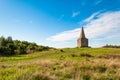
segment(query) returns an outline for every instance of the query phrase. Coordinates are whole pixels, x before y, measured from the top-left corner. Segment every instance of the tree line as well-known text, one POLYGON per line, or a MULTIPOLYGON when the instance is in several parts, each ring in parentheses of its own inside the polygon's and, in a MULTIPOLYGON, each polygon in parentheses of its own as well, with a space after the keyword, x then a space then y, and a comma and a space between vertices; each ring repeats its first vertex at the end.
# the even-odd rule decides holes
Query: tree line
POLYGON ((39 45, 38 45, 35 43, 33 43, 25 41, 16 40, 12 40, 12 36, 11 38, 10 36, 6 38, 2 36, 1 38, 0 36, 0 56, 9 56, 14 55, 27 54, 32 53, 37 51, 41 51, 50 49, 50 47, 39 45))
POLYGON ((102 47, 104 48, 120 48, 120 45, 111 45, 106 44, 106 45, 102 47))

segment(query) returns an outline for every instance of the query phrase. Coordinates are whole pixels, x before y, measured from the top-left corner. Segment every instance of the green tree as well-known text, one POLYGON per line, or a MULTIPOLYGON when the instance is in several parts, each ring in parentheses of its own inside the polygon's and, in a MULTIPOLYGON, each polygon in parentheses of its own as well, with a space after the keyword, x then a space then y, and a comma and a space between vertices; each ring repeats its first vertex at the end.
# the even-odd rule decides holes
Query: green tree
POLYGON ((4 37, 2 37, 4 36, 0 37, 0 45, 1 47, 6 45, 6 41, 4 37))

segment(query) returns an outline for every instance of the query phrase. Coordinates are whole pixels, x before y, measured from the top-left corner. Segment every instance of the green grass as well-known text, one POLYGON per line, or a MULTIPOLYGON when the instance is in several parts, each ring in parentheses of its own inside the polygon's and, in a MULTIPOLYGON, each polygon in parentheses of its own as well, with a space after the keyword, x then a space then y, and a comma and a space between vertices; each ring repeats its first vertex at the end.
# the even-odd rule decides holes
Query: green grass
POLYGON ((120 80, 120 49, 112 48, 66 48, 64 49, 56 50, 52 50, 40 52, 33 53, 31 54, 14 56, 10 57, 0 57, 0 80, 120 80))

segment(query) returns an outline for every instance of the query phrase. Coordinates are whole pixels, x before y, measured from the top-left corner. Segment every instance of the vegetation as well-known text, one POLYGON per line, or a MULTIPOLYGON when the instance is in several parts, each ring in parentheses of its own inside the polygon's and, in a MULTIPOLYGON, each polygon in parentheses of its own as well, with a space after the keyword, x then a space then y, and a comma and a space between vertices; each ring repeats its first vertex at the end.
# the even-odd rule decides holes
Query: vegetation
POLYGON ((120 48, 120 45, 110 45, 106 44, 108 45, 103 46, 103 48, 120 48))
POLYGON ((0 57, 0 80, 120 80, 120 49, 118 48, 66 48, 64 49, 57 49, 55 50, 51 49, 47 51, 38 52, 32 53, 34 54, 21 55, 10 57, 0 57))
POLYGON ((4 38, 5 37, 0 37, 0 56, 7 56, 16 55, 23 54, 32 53, 38 51, 48 50, 49 48, 50 47, 40 46, 35 43, 31 43, 26 41, 12 40, 12 37, 4 38))

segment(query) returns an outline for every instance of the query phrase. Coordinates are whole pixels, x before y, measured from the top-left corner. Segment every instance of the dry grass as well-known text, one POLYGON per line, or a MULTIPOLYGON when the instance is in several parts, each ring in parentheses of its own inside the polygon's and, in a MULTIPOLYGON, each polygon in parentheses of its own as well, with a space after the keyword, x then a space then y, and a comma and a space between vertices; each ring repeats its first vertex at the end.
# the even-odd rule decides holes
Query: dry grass
MULTIPOLYGON (((51 52, 47 57, 48 59, 39 59, 39 57, 34 59, 22 60, 17 60, 17 62, 15 57, 15 61, 4 61, 0 62, 0 80, 120 80, 120 58, 117 57, 120 55, 118 54, 117 53, 114 57, 114 54, 111 54, 112 53, 105 55, 106 54, 102 55, 101 54, 96 56, 96 55, 89 53, 84 52, 85 54, 84 56, 83 52, 78 54, 73 51, 75 50, 71 50, 74 52, 72 52, 68 55, 69 54, 65 54, 66 50, 64 50, 64 53, 59 53, 56 51, 51 52), (57 57, 61 57, 61 55, 64 56, 64 59, 60 59, 60 58, 57 59, 53 58, 54 56, 57 57), (73 55, 73 54, 77 56, 71 56, 71 54, 73 55), (54 55, 52 57, 51 53, 52 54, 54 55), (56 54, 53 52, 57 52, 56 54), (111 56, 113 57, 109 57, 109 56, 113 55, 111 56), (108 56, 109 58, 105 58, 108 56), (82 57, 81 55, 82 54, 82 57), (49 58, 48 57, 49 55, 49 58), (91 57, 88 57, 89 56, 91 57), (100 57, 101 56, 103 57, 100 57)), ((39 54, 43 57, 44 54, 39 54)), ((36 56, 33 53, 34 57, 36 56)), ((38 54, 37 54, 38 57, 40 55, 38 54)), ((78 52, 77 50, 74 51, 78 52)), ((93 50, 92 52, 94 52, 93 50)), ((32 56, 31 54, 30 56, 32 56)), ((25 57, 24 55, 23 57, 25 57)), ((28 56, 27 58, 29 58, 28 56)))

